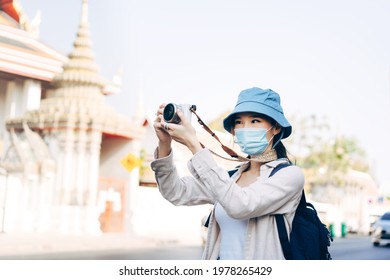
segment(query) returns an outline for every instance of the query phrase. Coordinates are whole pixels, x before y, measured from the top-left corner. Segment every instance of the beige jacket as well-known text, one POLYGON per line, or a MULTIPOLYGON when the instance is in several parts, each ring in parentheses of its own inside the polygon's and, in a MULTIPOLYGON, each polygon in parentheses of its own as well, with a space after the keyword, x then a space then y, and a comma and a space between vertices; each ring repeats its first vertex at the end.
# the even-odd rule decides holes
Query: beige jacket
MULTIPOLYGON (((177 173, 172 154, 164 158, 157 159, 151 163, 158 183, 159 189, 163 197, 175 205, 187 205, 214 204, 218 201, 232 218, 241 219, 249 219, 247 234, 244 250, 245 259, 284 259, 282 249, 280 244, 275 220, 272 215, 278 213, 284 214, 287 229, 290 230, 295 211, 300 200, 304 184, 304 178, 303 173, 299 167, 293 165, 280 170, 274 175, 269 177, 270 173, 275 166, 282 163, 286 163, 288 159, 279 159, 262 165, 260 169, 260 175, 254 183, 244 188, 238 186, 236 182, 248 163, 244 163, 230 179, 226 170, 217 165, 209 150, 204 149, 192 157, 188 163, 188 167, 192 175, 180 178, 177 173)), ((202 259, 217 259, 219 254, 220 236, 220 229, 212 214, 209 226, 208 235, 202 259)))

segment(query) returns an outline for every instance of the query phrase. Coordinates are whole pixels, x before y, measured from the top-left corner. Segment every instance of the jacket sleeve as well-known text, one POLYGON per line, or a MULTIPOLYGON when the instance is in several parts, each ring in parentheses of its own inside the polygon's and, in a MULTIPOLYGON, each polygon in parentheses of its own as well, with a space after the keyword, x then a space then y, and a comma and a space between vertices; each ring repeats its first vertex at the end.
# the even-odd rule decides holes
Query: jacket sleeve
POLYGON ((155 172, 155 176, 158 186, 158 188, 163 197, 174 205, 190 205, 213 204, 215 200, 209 188, 206 188, 200 179, 189 176, 179 177, 176 167, 173 162, 173 151, 167 157, 154 160, 151 164, 151 169, 155 172))
POLYGON ((273 167, 269 167, 265 163, 260 170, 260 175, 255 182, 247 187, 241 187, 236 184, 223 169, 218 166, 208 151, 202 151, 202 156, 193 156, 189 163, 189 168, 194 177, 201 181, 205 189, 206 187, 211 196, 223 206, 225 210, 232 218, 241 219, 247 219, 260 216, 281 213, 281 214, 294 212, 299 202, 304 184, 304 178, 303 173, 299 167, 293 165, 280 170, 270 178, 268 176, 273 167))

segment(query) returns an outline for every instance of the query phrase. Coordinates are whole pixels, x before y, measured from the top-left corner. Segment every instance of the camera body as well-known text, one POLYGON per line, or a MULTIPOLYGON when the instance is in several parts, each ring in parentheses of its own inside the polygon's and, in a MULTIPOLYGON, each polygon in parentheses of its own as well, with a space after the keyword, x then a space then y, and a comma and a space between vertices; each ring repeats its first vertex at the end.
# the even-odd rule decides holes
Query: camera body
POLYGON ((190 123, 192 114, 191 110, 196 110, 196 106, 195 105, 185 104, 180 104, 168 103, 164 108, 163 113, 163 117, 165 122, 179 124, 181 121, 180 117, 177 114, 177 110, 181 110, 190 123))

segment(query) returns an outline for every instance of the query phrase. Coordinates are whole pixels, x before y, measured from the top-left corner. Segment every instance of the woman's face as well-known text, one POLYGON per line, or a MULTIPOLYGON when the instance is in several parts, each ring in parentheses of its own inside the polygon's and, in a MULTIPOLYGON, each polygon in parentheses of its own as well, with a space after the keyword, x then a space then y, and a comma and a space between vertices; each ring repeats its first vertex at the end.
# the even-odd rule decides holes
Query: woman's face
MULTIPOLYGON (((255 113, 249 113, 251 112, 247 113, 241 113, 237 114, 237 115, 234 122, 234 129, 244 128, 262 128, 268 130, 266 136, 267 140, 270 141, 274 135, 278 134, 281 130, 279 126, 277 125, 272 125, 272 123, 271 122, 260 115, 255 113)), ((233 136, 234 134, 234 130, 233 131, 233 136)))

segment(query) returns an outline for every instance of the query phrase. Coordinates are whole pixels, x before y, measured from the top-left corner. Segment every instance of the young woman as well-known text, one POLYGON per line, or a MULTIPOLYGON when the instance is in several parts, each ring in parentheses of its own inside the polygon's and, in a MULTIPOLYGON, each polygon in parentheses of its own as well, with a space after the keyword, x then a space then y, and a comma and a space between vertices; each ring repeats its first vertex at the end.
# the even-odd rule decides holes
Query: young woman
POLYGON ((300 168, 294 165, 283 168, 270 177, 271 171, 280 164, 291 163, 287 156, 285 148, 281 141, 292 133, 292 128, 284 115, 278 94, 270 89, 251 88, 241 92, 234 110, 223 120, 224 128, 234 136, 235 141, 248 158, 231 177, 225 169, 218 166, 209 150, 202 147, 196 136, 195 130, 182 113, 178 111, 181 124, 166 123, 162 116, 164 105, 159 106, 154 126, 159 142, 152 165, 162 196, 175 205, 185 205, 214 204, 214 209, 210 218, 208 235, 202 259, 284 259, 283 253, 279 239, 274 214, 284 214, 287 231, 291 229, 292 221, 302 193, 305 178, 300 168), (173 160, 172 140, 182 143, 194 154, 189 161, 188 166, 192 176, 178 177, 173 160))

